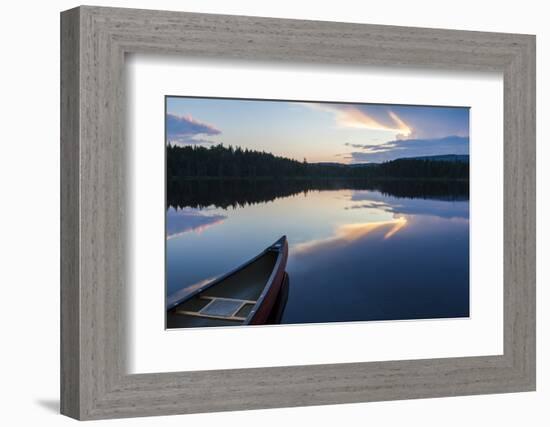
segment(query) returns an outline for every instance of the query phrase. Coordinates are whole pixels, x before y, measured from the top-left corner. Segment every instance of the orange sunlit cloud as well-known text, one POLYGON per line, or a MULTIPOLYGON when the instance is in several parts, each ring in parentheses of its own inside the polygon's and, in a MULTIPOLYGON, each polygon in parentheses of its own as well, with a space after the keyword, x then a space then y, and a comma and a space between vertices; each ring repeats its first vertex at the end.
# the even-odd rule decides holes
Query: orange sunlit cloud
POLYGON ((391 131, 401 136, 408 137, 412 132, 411 128, 393 112, 389 111, 389 116, 391 119, 391 124, 384 124, 378 121, 361 110, 354 107, 340 110, 336 113, 336 119, 339 125, 345 127, 363 129, 378 130, 391 131))
POLYGON ((409 137, 412 133, 412 128, 411 128, 395 113, 391 111, 388 113, 393 120, 398 126, 398 129, 401 130, 400 135, 401 136, 405 137, 409 137))
POLYGON ((414 129, 392 111, 388 111, 386 116, 381 119, 374 118, 372 115, 359 108, 352 105, 330 104, 306 103, 300 103, 302 105, 319 110, 334 113, 337 124, 343 127, 359 129, 378 130, 394 132, 398 136, 404 138, 411 136, 414 129))

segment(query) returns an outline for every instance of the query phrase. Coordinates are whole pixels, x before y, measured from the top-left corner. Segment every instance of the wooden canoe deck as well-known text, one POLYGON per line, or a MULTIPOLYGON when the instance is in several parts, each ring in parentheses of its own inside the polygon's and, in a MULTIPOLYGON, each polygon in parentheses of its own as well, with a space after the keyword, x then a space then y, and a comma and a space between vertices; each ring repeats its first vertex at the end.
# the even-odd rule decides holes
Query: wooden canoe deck
POLYGON ((202 295, 198 299, 207 302, 200 310, 196 311, 180 309, 175 309, 175 314, 180 315, 194 316, 198 317, 225 320, 244 321, 252 308, 256 303, 256 301, 231 298, 206 296, 202 295))

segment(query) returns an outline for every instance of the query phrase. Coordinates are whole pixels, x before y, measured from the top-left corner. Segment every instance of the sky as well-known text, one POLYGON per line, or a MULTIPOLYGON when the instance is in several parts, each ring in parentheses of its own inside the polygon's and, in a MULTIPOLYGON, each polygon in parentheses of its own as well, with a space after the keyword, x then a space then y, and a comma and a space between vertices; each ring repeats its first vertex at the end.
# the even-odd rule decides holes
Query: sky
POLYGON ((382 104, 364 104, 227 99, 209 98, 166 97, 166 130, 167 144, 190 145, 200 144, 207 147, 219 143, 267 152, 301 161, 305 158, 308 162, 377 163, 399 158, 449 154, 469 154, 469 107, 417 106, 382 104))

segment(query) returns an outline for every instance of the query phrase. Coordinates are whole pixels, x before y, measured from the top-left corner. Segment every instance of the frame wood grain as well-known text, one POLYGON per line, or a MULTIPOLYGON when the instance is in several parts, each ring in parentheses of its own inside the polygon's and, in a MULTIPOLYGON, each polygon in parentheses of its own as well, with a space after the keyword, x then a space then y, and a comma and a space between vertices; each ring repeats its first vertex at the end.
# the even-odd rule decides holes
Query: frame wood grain
POLYGON ((535 390, 535 36, 281 19, 92 7, 84 6, 61 13, 61 413, 79 419, 94 419, 252 409, 535 390), (436 359, 128 375, 125 369, 125 284, 127 275, 126 179, 124 123, 124 62, 126 53, 176 54, 191 57, 284 61, 300 64, 381 65, 459 70, 486 70, 503 72, 504 83, 504 355, 495 356, 436 359))

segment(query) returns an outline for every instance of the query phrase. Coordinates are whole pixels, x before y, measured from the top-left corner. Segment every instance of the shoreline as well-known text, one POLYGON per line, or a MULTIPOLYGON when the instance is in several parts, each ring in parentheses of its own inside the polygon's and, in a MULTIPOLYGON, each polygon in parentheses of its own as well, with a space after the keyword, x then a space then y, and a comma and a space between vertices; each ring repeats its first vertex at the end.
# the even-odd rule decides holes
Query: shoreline
POLYGON ((308 177, 289 177, 273 176, 251 177, 228 177, 208 176, 194 177, 196 176, 177 177, 171 176, 173 177, 167 177, 167 180, 182 181, 268 181, 273 180, 296 181, 347 181, 368 182, 391 181, 412 181, 416 182, 420 181, 437 182, 469 182, 469 178, 456 178, 424 177, 371 177, 367 178, 357 177, 324 177, 320 176, 308 177))

